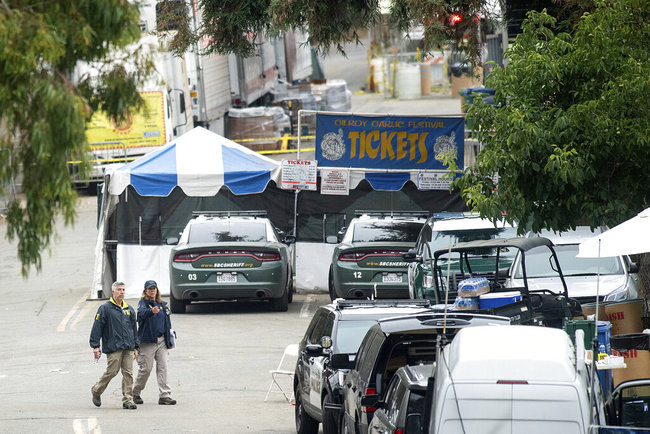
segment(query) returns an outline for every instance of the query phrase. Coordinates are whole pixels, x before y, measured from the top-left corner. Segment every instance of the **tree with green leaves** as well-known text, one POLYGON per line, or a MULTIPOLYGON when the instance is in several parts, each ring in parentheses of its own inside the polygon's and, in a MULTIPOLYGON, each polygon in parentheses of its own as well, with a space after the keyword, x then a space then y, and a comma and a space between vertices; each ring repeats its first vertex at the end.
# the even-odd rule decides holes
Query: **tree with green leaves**
POLYGON ((0 5, 0 196, 7 195, 6 188, 19 179, 25 199, 14 198, 9 202, 6 218, 8 239, 18 239, 18 256, 22 263, 22 272, 26 277, 31 266, 40 269, 42 252, 49 244, 54 234, 54 220, 61 214, 67 224, 73 224, 77 194, 72 187, 67 160, 86 160, 85 127, 93 112, 99 109, 118 119, 123 119, 128 109, 140 107, 143 102, 135 90, 149 73, 152 65, 147 56, 134 49, 127 55, 119 55, 120 51, 140 40, 139 13, 137 5, 121 0, 61 0, 50 2, 39 0, 1 0, 0 5), (94 74, 73 74, 81 62, 92 66, 94 74))
POLYGON ((572 33, 556 32, 556 19, 544 13, 531 13, 515 43, 506 51, 507 67, 496 67, 487 80, 487 87, 496 89, 493 106, 477 98, 467 112, 476 127, 475 133, 483 147, 476 165, 465 170, 464 176, 455 181, 468 203, 483 214, 498 217, 506 210, 509 218, 518 220, 522 226, 537 231, 543 228, 565 230, 580 224, 599 225, 615 225, 649 206, 648 187, 650 183, 650 106, 647 97, 650 93, 650 29, 647 24, 650 17, 649 2, 641 0, 618 0, 604 3, 592 13, 584 15, 572 33))
MULTIPOLYGON (((185 52, 200 39, 207 41, 206 51, 222 54, 236 53, 246 56, 256 53, 256 35, 276 35, 283 30, 302 29, 308 35, 307 44, 326 55, 332 47, 344 53, 344 45, 349 42, 360 42, 358 30, 365 30, 378 23, 382 15, 382 1, 373 0, 196 0, 202 19, 195 30, 190 19, 178 13, 178 0, 163 0, 158 8, 161 12, 159 30, 174 28, 171 49, 178 53, 185 52)), ((391 0, 388 20, 395 29, 404 31, 415 26, 422 26, 424 30, 424 50, 437 50, 450 47, 460 54, 464 54, 468 63, 476 64, 480 63, 480 18, 497 20, 497 13, 486 0, 391 0), (458 18, 451 21, 452 15, 458 18)))
POLYGON ((487 79, 487 86, 496 90, 493 106, 476 98, 467 114, 483 147, 475 166, 466 168, 463 175, 454 182, 469 205, 483 215, 498 219, 505 210, 508 220, 518 220, 520 228, 564 230, 580 225, 615 225, 633 216, 650 205, 649 187, 650 183, 650 67, 650 3, 646 0, 595 1, 596 8, 580 18, 570 32, 561 30, 555 18, 544 13, 530 13, 521 33, 505 54, 507 66, 495 69, 487 79))

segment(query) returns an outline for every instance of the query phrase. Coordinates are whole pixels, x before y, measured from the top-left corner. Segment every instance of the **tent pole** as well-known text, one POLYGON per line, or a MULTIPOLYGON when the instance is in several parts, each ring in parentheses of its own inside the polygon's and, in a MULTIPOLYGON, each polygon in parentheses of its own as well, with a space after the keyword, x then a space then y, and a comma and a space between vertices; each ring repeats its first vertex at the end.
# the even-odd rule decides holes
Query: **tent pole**
MULTIPOLYGON (((299 110, 298 113, 298 119, 297 126, 298 130, 297 137, 298 138, 297 145, 297 160, 300 160, 301 140, 301 121, 303 110, 299 110)), ((294 235, 295 237, 295 232, 294 235)))
POLYGON ((599 307, 599 289, 600 273, 601 251, 601 240, 599 237, 598 242, 598 251, 597 274, 596 297, 595 320, 595 335, 594 337, 597 342, 598 336, 598 319, 599 311, 598 313, 599 307))
MULTIPOLYGON (((297 217, 298 195, 301 190, 295 190, 294 195, 294 205, 293 228, 293 236, 297 238, 297 217)), ((296 244, 294 243, 291 250, 292 252, 292 262, 293 266, 292 269, 295 277, 295 271, 296 257, 297 251, 296 244)), ((295 280, 294 283, 295 285, 295 280)))
POLYGON ((298 196, 300 190, 296 189, 294 195, 294 211, 293 232, 293 237, 297 236, 297 216, 298 196))

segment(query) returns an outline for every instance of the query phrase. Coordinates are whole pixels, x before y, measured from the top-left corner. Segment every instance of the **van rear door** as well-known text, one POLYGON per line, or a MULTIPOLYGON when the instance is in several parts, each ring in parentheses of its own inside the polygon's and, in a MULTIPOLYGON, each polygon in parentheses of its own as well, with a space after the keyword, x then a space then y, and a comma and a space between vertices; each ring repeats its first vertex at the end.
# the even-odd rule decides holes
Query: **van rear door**
POLYGON ((585 434, 583 401, 586 397, 580 397, 576 389, 571 385, 555 385, 495 383, 457 383, 449 384, 443 398, 441 416, 434 432, 441 434, 479 434, 488 432, 492 434, 512 434, 516 433, 537 434, 557 433, 570 434, 585 434), (460 398, 456 403, 454 389, 460 398), (457 415, 460 408, 460 417, 457 415))

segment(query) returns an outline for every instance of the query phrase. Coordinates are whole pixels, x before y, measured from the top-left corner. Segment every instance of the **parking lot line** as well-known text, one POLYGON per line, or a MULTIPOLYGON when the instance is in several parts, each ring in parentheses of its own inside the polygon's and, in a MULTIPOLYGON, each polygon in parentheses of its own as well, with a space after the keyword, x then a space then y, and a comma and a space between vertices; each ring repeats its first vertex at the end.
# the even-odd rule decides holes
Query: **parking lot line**
POLYGON ((98 303, 94 302, 95 303, 87 303, 85 307, 79 311, 79 314, 75 316, 70 324, 70 330, 76 330, 76 327, 79 322, 84 318, 85 318, 88 313, 95 308, 98 303))
POLYGON ((300 314, 300 318, 305 318, 310 316, 310 307, 312 303, 316 300, 316 296, 312 294, 310 294, 306 296, 306 297, 301 308, 300 314))
POLYGON ((98 423, 97 418, 93 417, 89 417, 91 418, 75 419, 73 421, 73 432, 76 434, 101 434, 101 429, 98 423))
POLYGON ((83 317, 91 307, 95 305, 95 303, 91 303, 83 308, 85 309, 81 310, 80 309, 81 304, 85 302, 88 297, 84 294, 73 306, 60 323, 57 327, 57 332, 70 331, 83 317))

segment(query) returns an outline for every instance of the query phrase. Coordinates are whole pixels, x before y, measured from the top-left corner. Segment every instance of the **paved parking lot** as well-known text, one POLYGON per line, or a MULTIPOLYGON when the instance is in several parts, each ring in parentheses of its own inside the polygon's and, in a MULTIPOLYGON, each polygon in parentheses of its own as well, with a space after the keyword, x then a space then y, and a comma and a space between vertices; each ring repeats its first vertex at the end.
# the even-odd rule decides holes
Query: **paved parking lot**
MULTIPOLYGON (((279 393, 272 393, 267 403, 263 400, 271 380, 268 370, 276 367, 285 345, 298 341, 316 307, 328 301, 326 294, 297 294, 287 313, 274 313, 263 303, 226 303, 191 306, 186 314, 173 316, 173 325, 179 335, 178 347, 170 354, 170 381, 178 406, 170 407, 157 405, 157 385, 152 377, 142 395, 145 402, 135 412, 121 409, 120 375, 113 380, 104 394, 102 408, 95 408, 90 399, 90 388, 105 369, 105 359, 94 365, 88 341, 93 315, 101 302, 87 299, 92 278, 96 197, 82 197, 79 203, 79 216, 74 228, 59 227, 59 239, 44 256, 42 273, 23 280, 15 253, 15 245, 4 240, 5 225, 1 222, 0 262, 4 265, 0 280, 4 297, 0 325, 0 419, 0 431, 13 433, 36 432, 59 433, 195 432, 218 433, 294 433, 293 409, 279 393)), ((138 300, 126 300, 132 305, 138 300)))

